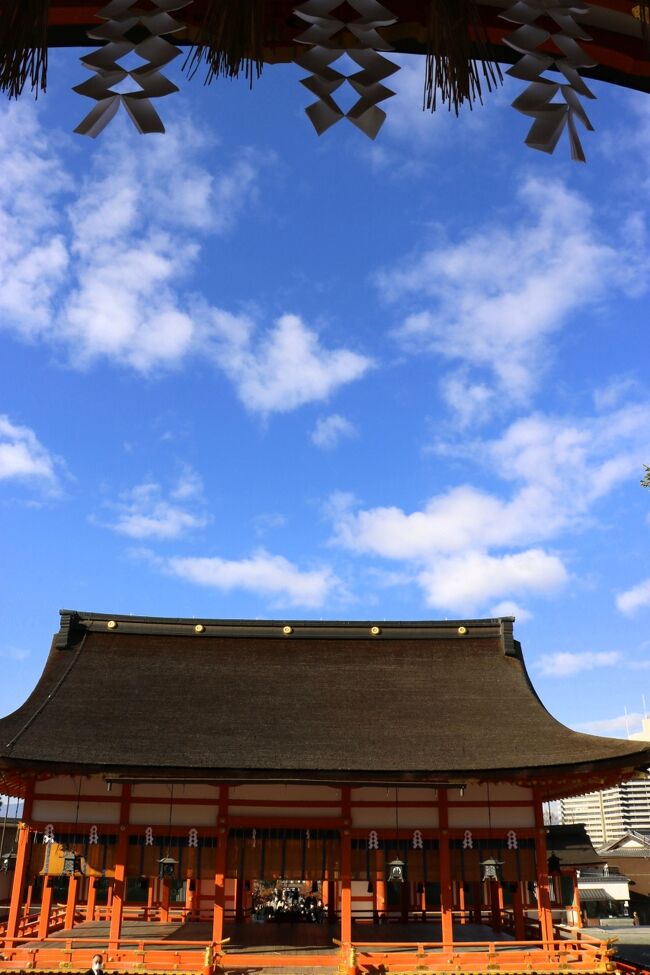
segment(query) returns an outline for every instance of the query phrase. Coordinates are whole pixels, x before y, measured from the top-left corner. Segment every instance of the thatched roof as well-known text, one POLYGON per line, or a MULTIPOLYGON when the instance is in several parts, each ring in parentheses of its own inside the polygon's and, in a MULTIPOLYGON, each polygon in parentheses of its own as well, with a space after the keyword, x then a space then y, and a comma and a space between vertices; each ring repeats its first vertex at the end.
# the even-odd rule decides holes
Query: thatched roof
POLYGON ((209 777, 393 781, 473 777, 504 778, 592 773, 614 768, 626 770, 650 763, 650 745, 579 734, 564 727, 546 711, 531 686, 510 619, 451 622, 379 623, 376 636, 367 622, 208 621, 123 617, 65 612, 40 680, 26 704, 0 722, 0 767, 187 774, 209 777))

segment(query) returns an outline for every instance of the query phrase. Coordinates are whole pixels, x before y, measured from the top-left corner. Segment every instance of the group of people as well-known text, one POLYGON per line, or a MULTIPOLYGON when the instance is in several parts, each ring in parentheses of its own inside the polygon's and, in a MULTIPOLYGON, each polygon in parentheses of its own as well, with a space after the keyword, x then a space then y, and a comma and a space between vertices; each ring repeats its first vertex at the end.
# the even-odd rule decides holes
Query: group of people
POLYGON ((254 920, 259 921, 294 922, 301 921, 313 923, 322 923, 325 918, 325 912, 321 898, 314 894, 303 895, 296 886, 292 888, 276 889, 269 895, 258 890, 253 896, 252 914, 254 920))

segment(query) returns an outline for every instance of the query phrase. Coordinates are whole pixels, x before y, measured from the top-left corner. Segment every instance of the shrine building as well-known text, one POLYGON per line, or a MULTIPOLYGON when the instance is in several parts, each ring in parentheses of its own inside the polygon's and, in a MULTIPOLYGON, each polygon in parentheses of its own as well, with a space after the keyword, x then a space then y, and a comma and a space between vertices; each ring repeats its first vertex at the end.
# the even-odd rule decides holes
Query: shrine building
POLYGON ((236 621, 133 617, 64 611, 42 675, 26 703, 0 722, 0 793, 24 800, 15 849, 4 858, 3 869, 14 876, 9 900, 0 916, 0 972, 88 970, 93 953, 102 951, 107 972, 301 972, 350 975, 384 972, 610 972, 618 969, 611 947, 584 931, 576 877, 548 847, 543 807, 556 799, 604 788, 644 773, 650 763, 650 743, 589 736, 568 729, 551 716, 534 692, 510 618, 430 622, 236 621))

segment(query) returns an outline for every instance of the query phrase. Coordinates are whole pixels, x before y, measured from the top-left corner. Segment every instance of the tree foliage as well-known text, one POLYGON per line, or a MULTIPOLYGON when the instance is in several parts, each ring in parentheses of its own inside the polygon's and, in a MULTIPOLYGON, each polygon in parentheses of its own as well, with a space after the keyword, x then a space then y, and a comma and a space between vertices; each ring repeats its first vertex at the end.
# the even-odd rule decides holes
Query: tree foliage
POLYGON ((644 477, 640 482, 643 487, 650 487, 650 466, 644 464, 645 473, 644 477))

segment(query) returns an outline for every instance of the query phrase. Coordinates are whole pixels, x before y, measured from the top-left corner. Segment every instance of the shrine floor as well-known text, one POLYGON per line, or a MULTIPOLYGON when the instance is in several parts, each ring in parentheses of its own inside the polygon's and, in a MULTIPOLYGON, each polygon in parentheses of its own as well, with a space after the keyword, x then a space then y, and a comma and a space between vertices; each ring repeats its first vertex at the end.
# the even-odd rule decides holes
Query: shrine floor
MULTIPOLYGON (((340 949, 332 940, 341 937, 339 924, 226 923, 223 936, 230 939, 226 947, 226 954, 235 954, 239 952, 266 954, 316 953, 320 955, 331 952, 334 957, 340 949)), ((194 942, 198 944, 209 944, 213 929, 209 922, 165 923, 126 920, 123 924, 121 938, 142 941, 170 941, 169 949, 178 950, 173 942, 194 942)), ((441 938, 440 924, 432 923, 388 924, 353 924, 352 938, 355 943, 366 945, 388 942, 407 942, 414 945, 423 942, 439 942, 441 938)), ((56 947, 57 941, 84 939, 84 948, 100 948, 106 944, 109 928, 108 922, 81 922, 72 930, 62 930, 50 935, 47 941, 39 943, 41 947, 56 947), (89 940, 97 938, 96 945, 89 940)), ((484 925, 468 924, 454 926, 454 943, 460 945, 464 942, 506 942, 512 940, 511 936, 484 925)), ((396 951, 406 951, 410 948, 390 949, 396 951)), ((159 950, 164 949, 164 945, 158 945, 159 950)))

